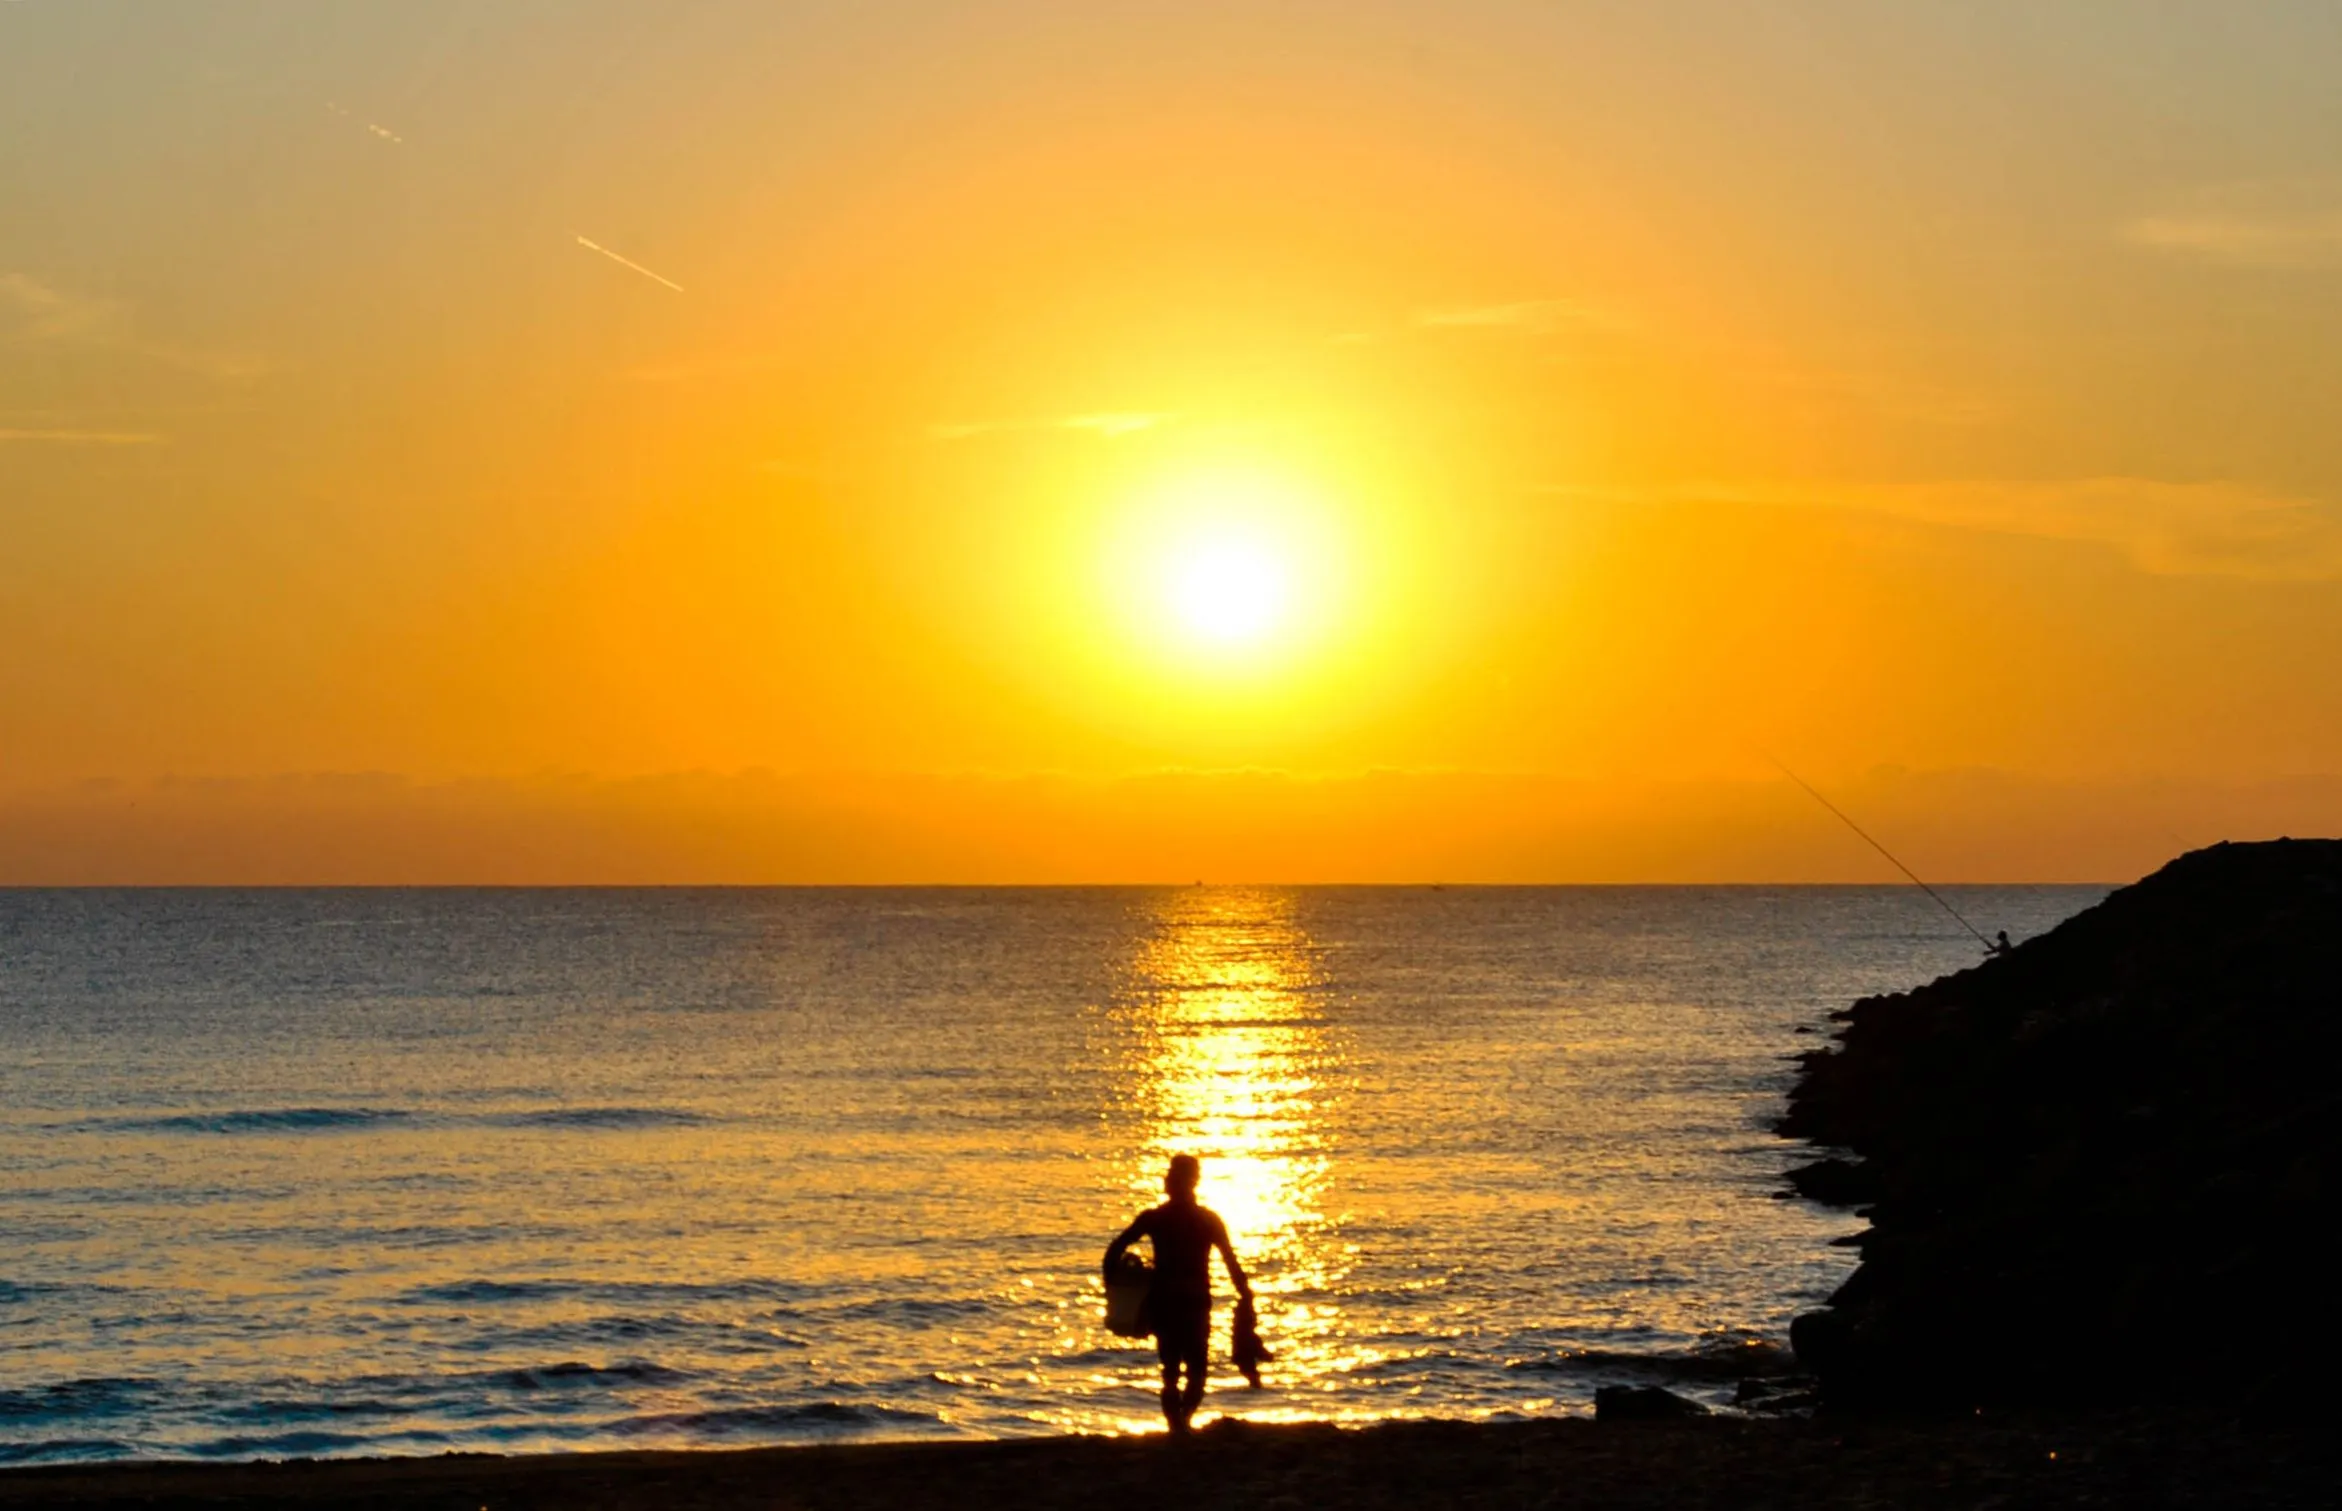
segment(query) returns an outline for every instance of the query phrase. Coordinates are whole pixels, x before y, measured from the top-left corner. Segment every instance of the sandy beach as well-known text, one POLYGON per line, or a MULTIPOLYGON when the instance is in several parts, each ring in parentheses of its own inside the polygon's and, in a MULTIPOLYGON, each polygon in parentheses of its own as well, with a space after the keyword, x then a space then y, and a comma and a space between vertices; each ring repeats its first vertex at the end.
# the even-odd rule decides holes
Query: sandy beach
POLYGON ((825 1507, 1013 1505, 1034 1511, 1103 1507, 1748 1507, 2305 1506, 2329 1504, 2335 1463, 2327 1432, 2307 1425, 2248 1425, 2217 1415, 2147 1414, 1911 1420, 1603 1423, 1580 1419, 1490 1424, 1412 1422, 1353 1429, 1216 1424, 1185 1443, 1156 1437, 826 1446, 752 1450, 209 1465, 139 1464, 21 1469, 0 1474, 0 1507, 332 1504, 355 1507, 825 1507))

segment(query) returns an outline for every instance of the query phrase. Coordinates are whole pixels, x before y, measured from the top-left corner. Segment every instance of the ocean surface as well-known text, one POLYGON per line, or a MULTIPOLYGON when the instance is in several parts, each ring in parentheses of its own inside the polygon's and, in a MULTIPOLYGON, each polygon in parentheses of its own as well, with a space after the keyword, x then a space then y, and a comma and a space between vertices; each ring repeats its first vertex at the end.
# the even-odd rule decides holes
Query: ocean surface
MULTIPOLYGON (((1097 1263, 1103 1244, 1156 1193, 1166 1155, 1191 1150, 1256 1279, 1273 1363, 1259 1392, 1217 1368, 1205 1419, 1478 1418, 1585 1411, 1598 1384, 1648 1381, 1723 1400, 1731 1359, 1760 1355, 1849 1271, 1851 1218, 1775 1195, 1800 1150, 1768 1133, 1793 1067, 1841 1005, 1976 962, 1976 943, 1911 888, 35 891, 0 892, 0 1463, 143 1456, 269 1457, 1155 1430, 1153 1356, 1101 1331, 1097 1263)), ((2098 899, 2100 888, 1955 888, 1948 895, 1978 926, 2026 938, 2098 899)))

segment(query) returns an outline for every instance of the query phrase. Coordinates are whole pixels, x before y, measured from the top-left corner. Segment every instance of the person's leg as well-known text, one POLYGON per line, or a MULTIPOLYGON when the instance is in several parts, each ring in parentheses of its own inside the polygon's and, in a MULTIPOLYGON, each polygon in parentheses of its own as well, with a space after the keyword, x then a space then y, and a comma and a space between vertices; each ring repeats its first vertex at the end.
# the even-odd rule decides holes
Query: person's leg
POLYGON ((1184 1426, 1179 1414, 1180 1391, 1179 1376, 1183 1357, 1182 1330, 1177 1324, 1177 1319, 1158 1309, 1153 1318, 1156 1328, 1156 1338, 1162 1383, 1160 1396, 1161 1406, 1167 1425, 1175 1432, 1184 1426))
POLYGON ((1180 1398, 1180 1412, 1183 1426, 1191 1421, 1202 1402, 1206 1387, 1206 1360, 1200 1356, 1188 1361, 1186 1384, 1180 1398))
POLYGON ((1210 1326, 1208 1311, 1200 1309, 1182 1339, 1186 1384, 1180 1396, 1180 1414, 1182 1427, 1186 1426, 1199 1408, 1205 1394, 1208 1365, 1210 1326))

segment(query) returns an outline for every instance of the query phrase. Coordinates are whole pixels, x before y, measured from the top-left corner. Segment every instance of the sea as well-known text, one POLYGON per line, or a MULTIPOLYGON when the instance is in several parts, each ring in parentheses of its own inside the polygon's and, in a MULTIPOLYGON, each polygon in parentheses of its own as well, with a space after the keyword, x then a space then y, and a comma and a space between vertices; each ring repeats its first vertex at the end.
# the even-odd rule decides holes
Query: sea
MULTIPOLYGON (((1719 1405, 1850 1272, 1856 1217, 1784 1197, 1780 1177, 1805 1152, 1770 1132, 1799 1055, 1825 1043, 1834 1009, 1977 963, 1978 942, 1916 888, 1194 888, 1153 889, 30 890, 0 892, 0 1463, 508 1452, 1160 1430, 1152 1352, 1103 1330, 1100 1251, 1159 1191, 1167 1156, 1191 1152, 1257 1286, 1270 1363, 1257 1390, 1227 1369, 1224 1309, 1207 1420, 1495 1419, 1585 1413, 1601 1384, 1662 1384, 1719 1405)), ((2024 939, 2097 901, 2103 887, 1942 888, 1974 925, 2024 939)))

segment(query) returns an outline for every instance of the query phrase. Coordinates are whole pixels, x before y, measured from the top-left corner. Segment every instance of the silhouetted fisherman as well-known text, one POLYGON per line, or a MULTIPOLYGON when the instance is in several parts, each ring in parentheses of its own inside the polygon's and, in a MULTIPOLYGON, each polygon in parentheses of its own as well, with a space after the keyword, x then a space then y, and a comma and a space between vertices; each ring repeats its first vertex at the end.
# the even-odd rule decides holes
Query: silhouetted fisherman
POLYGON ((1174 1433, 1185 1433, 1204 1396, 1211 1331, 1210 1255, 1217 1249, 1240 1299, 1249 1304, 1252 1290, 1220 1217, 1195 1199, 1201 1169, 1194 1156, 1173 1156, 1163 1182, 1168 1201, 1139 1215, 1107 1246, 1103 1269, 1111 1278, 1127 1249, 1141 1236, 1151 1239, 1154 1256, 1153 1277, 1147 1301, 1147 1318, 1155 1335, 1162 1374, 1161 1404, 1168 1425, 1174 1433))
POLYGON ((1986 945, 1987 956, 1999 956, 2009 954, 2014 948, 2006 929, 1997 931, 1996 939, 1986 945))

